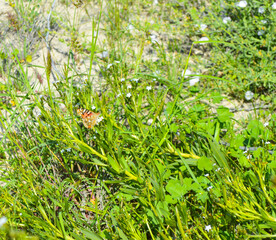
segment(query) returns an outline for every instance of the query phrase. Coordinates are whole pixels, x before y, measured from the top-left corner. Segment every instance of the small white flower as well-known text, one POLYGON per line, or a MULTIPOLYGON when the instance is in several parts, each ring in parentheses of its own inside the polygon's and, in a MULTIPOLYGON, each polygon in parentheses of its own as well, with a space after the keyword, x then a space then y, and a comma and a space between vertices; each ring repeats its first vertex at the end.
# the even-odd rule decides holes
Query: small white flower
POLYGON ((153 3, 153 5, 157 5, 158 4, 158 0, 154 0, 153 3))
POLYGON ((193 77, 193 78, 189 80, 189 84, 190 86, 194 86, 198 81, 199 83, 199 77, 193 77))
POLYGON ((93 139, 96 139, 96 136, 93 136, 93 139))
POLYGON ((221 168, 217 168, 215 171, 217 172, 221 170, 221 168))
POLYGON ((214 186, 209 186, 208 188, 207 186, 207 191, 210 191, 213 187, 214 186))
POLYGON ((134 81, 137 83, 138 83, 139 79, 135 78, 131 80, 134 81))
POLYGON ((113 61, 118 64, 121 62, 119 61, 113 61))
POLYGON ((258 12, 261 14, 263 14, 265 12, 265 8, 262 6, 258 8, 258 12))
POLYGON ((131 93, 127 93, 126 96, 126 97, 130 98, 131 97, 131 93))
POLYGON ((250 100, 254 97, 254 93, 250 91, 247 91, 245 94, 245 98, 248 102, 250 100))
POLYGON ((69 148, 65 150, 68 152, 71 152, 71 148, 69 148))
POLYGON ((236 2, 236 6, 243 8, 245 8, 247 6, 247 2, 245 1, 241 1, 237 3, 236 2))
MULTIPOLYGON (((199 41, 209 41, 209 38, 207 37, 203 37, 198 40, 199 41)), ((202 45, 206 44, 206 42, 202 42, 204 43, 199 43, 202 45)))
POLYGON ((192 72, 188 69, 187 68, 185 73, 185 70, 183 70, 181 76, 183 77, 185 74, 185 78, 189 77, 190 74, 191 76, 192 72))
POLYGON ((93 110, 97 109, 96 108, 94 105, 90 108, 93 110))
POLYGON ((147 86, 146 88, 149 92, 152 88, 151 86, 147 86))
POLYGON ((206 227, 205 225, 205 230, 209 232, 211 229, 212 228, 211 225, 207 225, 206 227))
POLYGON ((259 35, 257 36, 260 36, 264 34, 264 31, 263 30, 259 30, 257 34, 259 35))
POLYGON ((265 127, 269 125, 269 122, 265 122, 264 125, 265 127))
POLYGON ((129 85, 128 84, 127 89, 131 89, 132 87, 133 86, 129 85))
POLYGON ((231 21, 231 18, 229 17, 224 17, 223 19, 223 23, 227 24, 227 23, 231 21))
POLYGON ((156 81, 156 78, 153 78, 152 81, 156 81))
POLYGON ((272 5, 272 9, 276 9, 276 3, 275 1, 272 5))
POLYGON ((203 31, 207 28, 207 25, 205 24, 201 24, 200 26, 200 30, 203 31))
POLYGON ((62 153, 66 150, 62 149, 61 152, 62 153))
POLYGON ((134 26, 130 24, 127 28, 130 32, 131 31, 134 29, 134 26))
POLYGON ((0 228, 7 222, 7 218, 4 216, 5 217, 1 217, 0 220, 0 228))
POLYGON ((158 41, 157 42, 157 37, 154 35, 150 35, 151 41, 153 43, 157 43, 158 41))
POLYGON ((102 116, 97 119, 97 124, 101 122, 101 120, 102 122, 104 118, 102 116))
POLYGON ((252 159, 252 155, 249 154, 246 158, 248 159, 252 159))
POLYGON ((272 142, 269 141, 265 142, 266 145, 271 144, 271 143, 272 142))
POLYGON ((113 64, 112 63, 107 65, 107 69, 109 69, 113 64))
POLYGON ((117 98, 121 96, 121 94, 120 92, 117 96, 117 98))
POLYGON ((125 80, 125 78, 123 78, 119 81, 124 82, 125 80))
POLYGON ((207 177, 210 175, 208 174, 203 175, 206 177, 207 177))
POLYGON ((267 20, 261 20, 262 23, 265 24, 267 23, 267 20))
POLYGON ((20 216, 22 216, 22 213, 19 213, 20 216))
POLYGON ((101 54, 101 58, 107 58, 109 54, 108 51, 103 51, 101 54))

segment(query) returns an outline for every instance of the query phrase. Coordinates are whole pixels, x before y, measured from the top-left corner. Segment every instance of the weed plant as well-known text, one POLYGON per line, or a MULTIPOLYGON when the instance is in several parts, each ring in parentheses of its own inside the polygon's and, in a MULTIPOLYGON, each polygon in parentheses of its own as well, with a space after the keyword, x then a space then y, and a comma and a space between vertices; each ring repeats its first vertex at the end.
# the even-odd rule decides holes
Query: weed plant
MULTIPOLYGON (((70 48, 67 61, 62 70, 54 69, 55 61, 53 50, 49 49, 45 59, 45 66, 38 66, 28 61, 22 61, 13 53, 16 64, 6 66, 2 69, 1 102, 0 120, 2 132, 0 148, 1 165, 0 234, 2 239, 206 239, 269 239, 275 237, 276 222, 275 211, 276 160, 275 141, 275 104, 270 93, 275 93, 274 79, 265 78, 253 84, 253 77, 258 78, 257 67, 264 60, 255 58, 256 65, 250 65, 252 70, 239 62, 252 63, 253 54, 238 54, 246 49, 260 49, 261 45, 244 35, 245 42, 238 42, 239 30, 246 34, 247 26, 230 32, 235 38, 229 39, 229 31, 221 27, 220 17, 223 10, 212 2, 203 7, 185 1, 173 2, 141 1, 137 3, 129 1, 108 1, 91 22, 91 39, 83 42, 76 22, 81 10, 89 14, 89 1, 61 1, 62 7, 74 8, 73 23, 68 44, 70 48), (265 87, 264 92, 254 92, 266 95, 265 100, 269 107, 258 111, 255 107, 248 118, 236 119, 231 108, 217 105, 231 95, 241 99, 245 90, 255 91, 260 85, 265 87), (199 16, 207 10, 212 13, 202 19, 208 22, 208 37, 215 41, 202 45, 204 38, 197 42, 191 36, 199 25, 199 16), (88 129, 77 112, 80 107, 101 114, 101 121, 88 129), (202 66, 209 72, 222 65, 223 76, 212 76, 199 71, 202 66), (29 69, 45 67, 45 75, 33 74, 34 85, 30 84, 29 69), (20 69, 21 78, 14 77, 23 87, 19 89, 15 84, 11 84, 12 72, 16 69, 20 69), (214 65, 210 67, 202 51, 207 51, 215 60, 214 65), (78 60, 80 56, 89 63, 85 71, 80 70, 78 60), (188 26, 183 38, 179 37, 183 26, 188 26), (189 48, 181 43, 186 37, 191 44, 189 48), (44 82, 44 89, 37 91, 35 87, 44 82), (98 41, 103 31, 106 39, 98 41), (231 67, 235 69, 236 78, 230 72, 231 67), (191 11, 185 16, 185 7, 191 11), (232 94, 235 89, 240 89, 236 94, 232 94), (167 33, 173 36, 167 39, 167 33), (137 13, 145 18, 138 18, 137 13), (240 77, 244 74, 247 80, 240 77)), ((231 25, 234 30, 234 20, 250 22, 251 13, 261 6, 251 3, 243 12, 230 0, 224 10, 232 19, 231 25)), ((7 53, 8 46, 3 44, 2 53, 2 63, 11 56, 7 53)), ((272 65, 260 70, 267 76, 272 73, 272 65)), ((15 9, 19 8, 26 1, 16 1, 15 9)), ((197 33, 199 37, 206 37, 207 33, 197 33)), ((94 6, 101 6, 99 2, 93 1, 94 6)), ((66 26, 59 17, 60 26, 66 26)))

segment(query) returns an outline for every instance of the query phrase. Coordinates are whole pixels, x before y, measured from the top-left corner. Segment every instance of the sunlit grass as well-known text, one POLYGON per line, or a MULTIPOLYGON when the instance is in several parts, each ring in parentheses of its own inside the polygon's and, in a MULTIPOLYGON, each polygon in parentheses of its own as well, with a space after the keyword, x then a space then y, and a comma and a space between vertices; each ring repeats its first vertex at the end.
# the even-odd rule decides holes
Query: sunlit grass
MULTIPOLYGON (((269 94, 275 90, 271 85, 263 98, 265 106, 262 110, 256 99, 261 93, 245 86, 242 82, 226 74, 230 67, 222 74, 214 74, 209 55, 227 63, 224 49, 231 47, 226 38, 215 39, 215 33, 207 37, 207 30, 212 28, 200 22, 200 16, 208 7, 176 2, 140 1, 136 4, 125 1, 106 3, 102 9, 100 2, 80 1, 68 2, 63 0, 61 7, 67 11, 73 8, 74 15, 56 17, 56 8, 52 9, 53 26, 58 22, 70 34, 68 40, 61 39, 70 49, 64 65, 60 66, 55 57, 55 51, 49 48, 46 52, 44 66, 38 66, 33 57, 26 61, 18 58, 19 50, 6 45, 2 50, 2 62, 1 75, 4 81, 1 87, 1 125, 0 154, 1 160, 0 236, 4 239, 38 239, 243 239, 252 237, 263 238, 273 237, 275 226, 274 207, 275 189, 275 104, 269 94), (232 90, 238 88, 240 95, 236 98, 252 108, 249 117, 239 118, 235 114, 238 110, 223 105, 225 99, 234 102, 232 90), (89 41, 78 33, 83 12, 89 16, 90 4, 100 10, 95 16, 83 19, 90 22, 89 41), (83 118, 92 115, 88 111, 100 114, 101 121, 94 122, 89 129, 83 118), (35 70, 33 75, 28 74, 34 69, 43 67, 46 71, 40 76, 35 70), (87 109, 85 115, 77 114, 80 108, 87 109), (191 11, 183 16, 185 7, 191 11)), ((23 8, 23 1, 16 1, 13 11, 37 19, 36 8, 30 12, 23 8)), ((13 31, 22 22, 14 15, 7 15, 13 31)), ((33 53, 25 42, 22 46, 25 58, 33 53)), ((22 32, 17 28, 16 36, 22 36, 22 32)), ((45 37, 47 31, 38 33, 45 37)), ((241 68, 236 66, 237 75, 241 68)))

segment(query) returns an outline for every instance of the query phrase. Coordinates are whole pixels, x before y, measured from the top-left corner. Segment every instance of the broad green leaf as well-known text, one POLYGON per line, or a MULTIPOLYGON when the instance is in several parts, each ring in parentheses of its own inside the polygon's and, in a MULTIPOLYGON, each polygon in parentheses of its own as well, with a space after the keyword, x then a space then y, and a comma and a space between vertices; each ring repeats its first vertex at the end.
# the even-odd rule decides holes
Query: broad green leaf
POLYGON ((234 114, 230 112, 228 108, 224 107, 220 106, 222 107, 220 107, 217 109, 218 119, 220 122, 224 122, 229 121, 231 117, 233 117, 234 114))
POLYGON ((204 156, 199 159, 198 160, 198 168, 203 171, 204 170, 205 170, 209 171, 213 169, 213 162, 209 159, 206 157, 204 156))

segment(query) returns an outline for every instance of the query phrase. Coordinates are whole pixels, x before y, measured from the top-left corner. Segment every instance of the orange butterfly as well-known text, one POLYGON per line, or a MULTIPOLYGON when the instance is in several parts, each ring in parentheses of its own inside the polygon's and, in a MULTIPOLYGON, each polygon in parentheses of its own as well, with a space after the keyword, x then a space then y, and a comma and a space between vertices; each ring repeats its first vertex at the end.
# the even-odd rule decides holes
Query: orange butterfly
POLYGON ((80 108, 81 109, 77 109, 77 114, 82 118, 84 126, 89 129, 99 123, 102 119, 102 117, 99 117, 100 113, 95 113, 89 110, 80 108))

